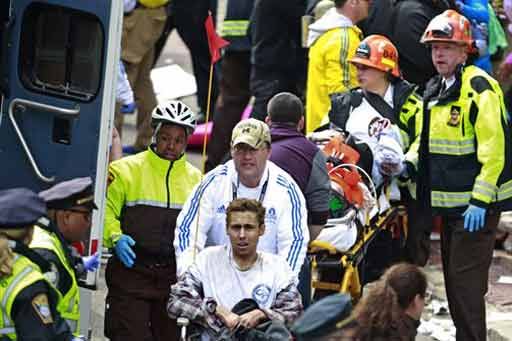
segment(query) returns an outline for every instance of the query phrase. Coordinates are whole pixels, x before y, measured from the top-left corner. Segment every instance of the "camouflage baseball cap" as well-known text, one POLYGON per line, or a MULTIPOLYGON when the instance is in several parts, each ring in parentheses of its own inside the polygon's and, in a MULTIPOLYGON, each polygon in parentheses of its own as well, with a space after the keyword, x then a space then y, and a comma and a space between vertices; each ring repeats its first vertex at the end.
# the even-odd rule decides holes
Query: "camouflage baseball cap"
POLYGON ((270 146, 271 140, 270 131, 268 125, 265 123, 256 119, 251 118, 244 120, 240 121, 234 128, 232 133, 231 146, 233 147, 240 143, 244 143, 250 145, 252 148, 259 149, 263 147, 266 141, 270 146))

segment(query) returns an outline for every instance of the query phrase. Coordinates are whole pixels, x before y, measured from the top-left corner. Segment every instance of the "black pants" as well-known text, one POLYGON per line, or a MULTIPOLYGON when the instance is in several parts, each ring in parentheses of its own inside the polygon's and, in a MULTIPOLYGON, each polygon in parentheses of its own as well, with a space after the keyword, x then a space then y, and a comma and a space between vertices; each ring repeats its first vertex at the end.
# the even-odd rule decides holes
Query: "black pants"
POLYGON ((212 169, 222 162, 229 150, 231 134, 234 127, 240 120, 241 115, 248 103, 250 98, 249 82, 250 72, 250 51, 227 51, 221 61, 221 66, 220 91, 216 102, 215 113, 213 120, 214 124, 211 139, 208 144, 208 152, 207 171, 212 169))
POLYGON ((406 207, 407 211, 408 227, 408 234, 403 252, 403 257, 405 261, 420 266, 425 266, 430 256, 430 237, 433 223, 431 214, 416 200, 411 197, 408 190, 404 188, 401 192, 403 203, 406 207))
POLYGON ((175 283, 175 268, 170 266, 165 267, 136 264, 133 268, 127 268, 114 256, 109 259, 106 270, 106 280, 108 291, 106 302, 104 333, 111 341, 159 341, 178 340, 176 321, 168 317, 166 308, 169 296, 169 289, 171 284, 175 283))
MULTIPOLYGON (((174 24, 180 36, 189 50, 191 55, 193 70, 197 86, 197 97, 198 105, 202 111, 206 111, 208 99, 208 88, 210 64, 210 56, 207 38, 204 23, 209 11, 215 12, 216 6, 216 1, 204 0, 172 0, 172 12, 174 16, 174 24)), ((217 78, 214 73, 211 103, 214 103, 217 95, 217 78)))
POLYGON ((464 228, 464 221, 463 217, 449 218, 443 218, 443 224, 441 236, 441 245, 443 268, 446 290, 450 312, 456 328, 456 341, 486 341, 486 313, 484 296, 487 292, 488 286, 489 269, 491 264, 497 226, 500 214, 488 214, 483 229, 476 232, 467 232, 464 228))

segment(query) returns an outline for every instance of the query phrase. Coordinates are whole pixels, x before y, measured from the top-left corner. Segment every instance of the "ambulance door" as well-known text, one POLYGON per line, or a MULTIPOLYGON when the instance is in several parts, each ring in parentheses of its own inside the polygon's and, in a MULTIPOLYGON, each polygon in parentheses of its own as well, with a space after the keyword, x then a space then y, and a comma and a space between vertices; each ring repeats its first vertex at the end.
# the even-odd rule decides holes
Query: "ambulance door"
MULTIPOLYGON (((99 207, 94 213, 90 240, 86 244, 85 254, 91 254, 101 248, 101 242, 108 156, 115 102, 115 84, 119 59, 123 5, 122 0, 43 0, 0 0, 0 189, 22 186, 38 191, 48 188, 58 182, 88 175, 94 179, 95 200, 99 207)), ((98 274, 92 273, 82 280, 85 285, 94 288, 98 274)))

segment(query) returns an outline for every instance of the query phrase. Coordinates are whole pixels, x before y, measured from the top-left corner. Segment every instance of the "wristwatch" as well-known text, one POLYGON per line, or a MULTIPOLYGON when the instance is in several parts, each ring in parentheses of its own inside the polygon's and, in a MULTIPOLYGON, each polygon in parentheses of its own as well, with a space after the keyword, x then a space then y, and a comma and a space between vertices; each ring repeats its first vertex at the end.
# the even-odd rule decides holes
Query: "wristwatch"
POLYGON ((212 298, 207 298, 207 299, 205 303, 205 310, 210 314, 215 314, 217 306, 217 302, 212 298))

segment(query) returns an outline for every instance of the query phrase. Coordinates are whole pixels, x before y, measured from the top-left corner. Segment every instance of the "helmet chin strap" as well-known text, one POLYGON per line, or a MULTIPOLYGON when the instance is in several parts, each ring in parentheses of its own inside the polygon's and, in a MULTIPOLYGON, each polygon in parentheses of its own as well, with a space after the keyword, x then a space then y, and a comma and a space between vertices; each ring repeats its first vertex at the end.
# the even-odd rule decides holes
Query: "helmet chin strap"
POLYGON ((153 133, 151 141, 151 144, 156 143, 156 138, 158 134, 158 133, 161 128, 163 124, 162 122, 159 122, 156 126, 153 133))

